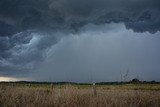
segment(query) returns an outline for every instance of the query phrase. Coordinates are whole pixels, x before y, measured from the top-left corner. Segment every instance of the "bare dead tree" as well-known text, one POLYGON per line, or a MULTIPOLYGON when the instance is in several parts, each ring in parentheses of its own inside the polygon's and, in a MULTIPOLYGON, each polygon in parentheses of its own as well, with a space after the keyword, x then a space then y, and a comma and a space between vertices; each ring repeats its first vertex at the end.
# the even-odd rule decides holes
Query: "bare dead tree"
POLYGON ((127 69, 124 75, 121 70, 120 73, 121 82, 128 81, 126 80, 130 77, 129 76, 130 69, 127 69))
POLYGON ((124 81, 126 81, 129 77, 129 72, 130 70, 128 68, 124 76, 123 77, 124 81))
POLYGON ((123 77, 121 69, 120 72, 120 77, 121 81, 120 79, 121 83, 123 80, 122 81, 123 77))

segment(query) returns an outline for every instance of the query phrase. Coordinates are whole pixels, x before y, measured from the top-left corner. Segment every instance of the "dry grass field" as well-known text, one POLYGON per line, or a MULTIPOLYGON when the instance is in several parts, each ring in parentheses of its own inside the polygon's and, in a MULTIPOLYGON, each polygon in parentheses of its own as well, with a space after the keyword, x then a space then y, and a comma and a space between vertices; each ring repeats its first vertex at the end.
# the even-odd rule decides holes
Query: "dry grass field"
POLYGON ((88 85, 54 85, 51 89, 51 85, 30 85, 32 86, 26 85, 7 85, 1 84, 0 87, 0 107, 160 107, 160 85, 152 84, 135 84, 113 85, 100 85, 96 86, 96 94, 94 93, 93 88, 92 86, 88 85))

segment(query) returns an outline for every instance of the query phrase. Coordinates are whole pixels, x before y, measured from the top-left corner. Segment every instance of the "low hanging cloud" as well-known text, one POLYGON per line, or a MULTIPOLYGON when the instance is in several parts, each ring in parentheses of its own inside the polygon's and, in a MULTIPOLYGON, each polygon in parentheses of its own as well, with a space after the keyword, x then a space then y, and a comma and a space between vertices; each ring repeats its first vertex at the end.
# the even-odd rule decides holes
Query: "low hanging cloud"
POLYGON ((124 76, 128 70, 129 71, 128 75, 127 80, 137 77, 142 80, 159 80, 159 76, 158 78, 160 68, 159 66, 160 60, 160 56, 159 58, 160 51, 156 49, 160 46, 159 39, 160 41, 159 32, 155 34, 145 33, 135 33, 131 30, 126 30, 124 24, 117 24, 111 23, 113 24, 107 24, 99 26, 91 24, 87 25, 80 30, 78 34, 69 34, 68 36, 64 36, 57 44, 52 46, 47 52, 47 56, 44 61, 39 64, 33 71, 34 71, 29 77, 34 80, 45 81, 71 81, 77 82, 112 81, 121 81, 121 72, 124 76))
POLYGON ((53 47, 60 42, 63 37, 67 37, 72 34, 74 35, 78 34, 82 32, 81 30, 85 27, 91 24, 98 26, 113 23, 123 23, 126 29, 141 33, 148 32, 152 34, 156 34, 160 29, 160 0, 128 0, 130 1, 122 0, 1 0, 0 3, 0 75, 21 75, 26 74, 33 71, 34 67, 46 59, 48 50, 53 47))

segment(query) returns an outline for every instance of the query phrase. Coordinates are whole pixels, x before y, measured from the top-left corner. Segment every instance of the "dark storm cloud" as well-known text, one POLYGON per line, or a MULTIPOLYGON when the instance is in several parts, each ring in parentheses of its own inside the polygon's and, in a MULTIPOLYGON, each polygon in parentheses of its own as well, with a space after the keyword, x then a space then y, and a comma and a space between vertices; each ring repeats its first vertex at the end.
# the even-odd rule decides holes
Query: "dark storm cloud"
POLYGON ((7 36, 12 35, 21 31, 28 30, 28 29, 33 30, 39 30, 44 31, 67 28, 70 29, 70 28, 76 30, 80 27, 83 26, 88 23, 100 24, 114 22, 120 22, 131 23, 129 27, 130 28, 132 29, 132 25, 133 25, 133 29, 139 29, 134 26, 135 21, 139 26, 143 25, 144 29, 140 29, 139 31, 150 31, 147 26, 151 26, 151 30, 157 31, 159 30, 159 26, 160 20, 159 22, 160 1, 158 0, 140 0, 142 1, 134 0, 128 0, 130 1, 122 0, 35 0, 1 0, 0 3, 0 36, 7 36), (145 24, 141 24, 142 21, 145 24))
MULTIPOLYGON (((36 63, 40 62, 45 58, 46 50, 58 42, 59 36, 60 34, 56 32, 62 32, 62 36, 67 35, 68 32, 73 33, 78 33, 82 27, 90 23, 97 25, 99 25, 112 22, 117 23, 121 22, 124 23, 127 29, 131 29, 136 32, 145 32, 147 31, 151 33, 155 33, 160 30, 160 0, 1 0, 0 3, 0 61, 0 66, 14 66, 9 68, 9 69, 15 71, 16 66, 25 66, 24 69, 30 69, 36 63)), ((1 73, 6 70, 0 70, 1 73)))

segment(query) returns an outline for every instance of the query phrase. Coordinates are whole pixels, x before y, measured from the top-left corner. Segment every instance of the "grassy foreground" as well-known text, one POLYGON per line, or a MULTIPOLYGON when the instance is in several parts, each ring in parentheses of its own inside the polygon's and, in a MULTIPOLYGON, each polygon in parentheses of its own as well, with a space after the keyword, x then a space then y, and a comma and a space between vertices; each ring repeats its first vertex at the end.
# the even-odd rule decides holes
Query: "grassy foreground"
POLYGON ((112 85, 97 85, 96 88, 96 94, 93 90, 93 87, 90 85, 52 85, 54 86, 48 85, 37 85, 33 84, 29 85, 25 84, 21 85, 6 84, 0 84, 0 107, 160 107, 160 85, 158 84, 134 84, 112 85))

